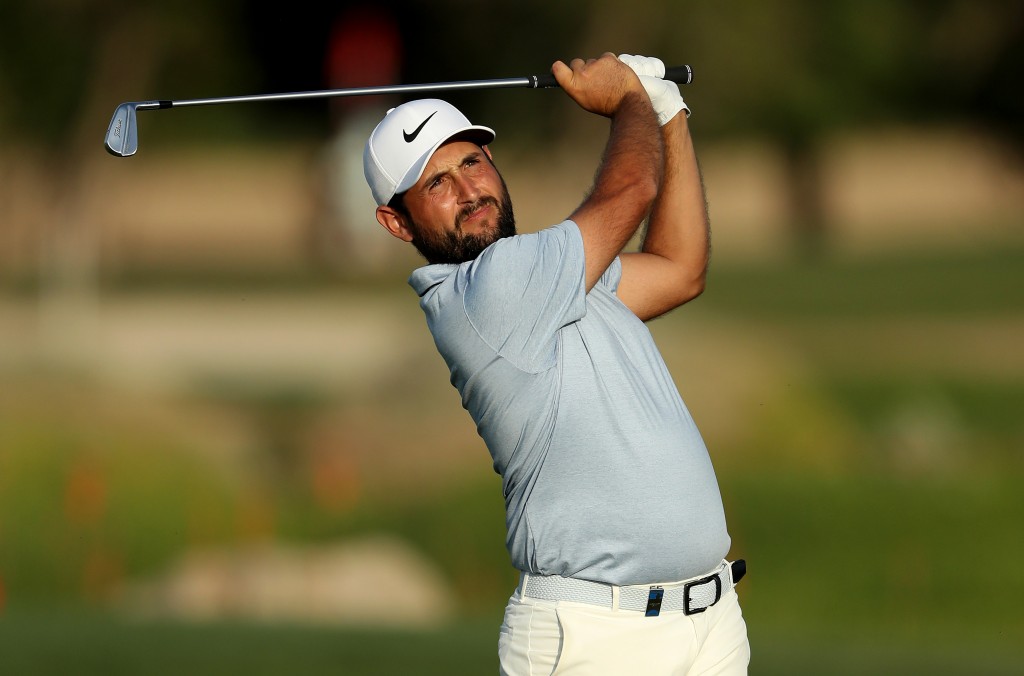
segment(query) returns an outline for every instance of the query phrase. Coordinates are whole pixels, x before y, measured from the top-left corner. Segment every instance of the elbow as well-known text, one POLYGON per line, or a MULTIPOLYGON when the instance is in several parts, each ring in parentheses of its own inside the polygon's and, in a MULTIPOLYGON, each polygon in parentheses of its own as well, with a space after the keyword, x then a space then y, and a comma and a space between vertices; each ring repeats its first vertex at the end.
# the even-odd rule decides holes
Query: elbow
POLYGON ((693 261, 682 267, 680 280, 681 294, 683 298, 682 304, 691 301, 702 295, 706 289, 709 265, 710 260, 708 255, 704 255, 699 261, 693 261))
POLYGON ((678 288, 678 296, 679 306, 691 301, 702 295, 706 287, 706 275, 700 275, 699 277, 685 280, 678 288))
POLYGON ((655 283, 656 288, 651 294, 646 296, 644 302, 630 306, 640 319, 647 321, 667 313, 693 300, 702 294, 705 288, 705 275, 691 276, 680 270, 670 276, 661 277, 661 283, 655 283))
POLYGON ((687 287, 686 294, 688 296, 687 300, 693 300, 702 295, 706 288, 706 275, 702 275, 697 279, 692 281, 687 287))
POLYGON ((681 274, 675 286, 674 303, 676 307, 683 305, 697 298, 702 295, 706 287, 706 272, 702 271, 701 273, 696 275, 690 274, 681 274))

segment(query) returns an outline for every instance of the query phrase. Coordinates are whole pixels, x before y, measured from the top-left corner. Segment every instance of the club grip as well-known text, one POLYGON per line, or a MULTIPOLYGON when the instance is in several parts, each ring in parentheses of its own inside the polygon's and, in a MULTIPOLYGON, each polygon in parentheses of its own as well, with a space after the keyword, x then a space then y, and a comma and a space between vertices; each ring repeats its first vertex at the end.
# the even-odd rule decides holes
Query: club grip
POLYGON ((663 79, 682 85, 686 85, 691 83, 693 78, 692 69, 689 65, 682 65, 678 66, 666 67, 665 75, 663 79))
MULTIPOLYGON (((666 67, 665 75, 663 79, 682 85, 690 84, 692 81, 692 68, 688 65, 679 65, 681 66, 666 67)), ((557 81, 551 73, 547 74, 531 76, 533 83, 533 88, 551 88, 558 87, 557 81)))

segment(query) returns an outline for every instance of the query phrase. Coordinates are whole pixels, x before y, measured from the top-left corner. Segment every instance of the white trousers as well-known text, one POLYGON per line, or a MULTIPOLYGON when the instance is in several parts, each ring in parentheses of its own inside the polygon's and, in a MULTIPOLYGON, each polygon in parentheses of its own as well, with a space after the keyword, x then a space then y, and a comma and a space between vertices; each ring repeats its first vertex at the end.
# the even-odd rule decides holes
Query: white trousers
POLYGON ((580 603, 546 601, 522 597, 518 588, 507 605, 499 639, 500 673, 504 676, 654 676, 729 675, 746 674, 750 656, 745 624, 735 591, 727 590, 717 604, 703 612, 687 616, 683 611, 666 611, 655 617, 646 617, 643 612, 618 610, 580 603))

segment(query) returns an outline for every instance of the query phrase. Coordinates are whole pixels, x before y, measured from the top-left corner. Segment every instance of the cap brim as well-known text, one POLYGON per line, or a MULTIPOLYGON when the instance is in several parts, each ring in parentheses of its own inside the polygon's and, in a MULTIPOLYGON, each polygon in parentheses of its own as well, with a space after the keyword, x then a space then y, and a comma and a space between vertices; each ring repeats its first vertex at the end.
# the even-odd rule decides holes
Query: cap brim
POLYGON ((413 187, 420 178, 429 160, 439 147, 458 137, 465 139, 482 146, 491 143, 496 136, 494 131, 486 126, 471 125, 457 130, 443 138, 425 152, 410 168, 396 185, 395 191, 392 197, 403 193, 413 187))

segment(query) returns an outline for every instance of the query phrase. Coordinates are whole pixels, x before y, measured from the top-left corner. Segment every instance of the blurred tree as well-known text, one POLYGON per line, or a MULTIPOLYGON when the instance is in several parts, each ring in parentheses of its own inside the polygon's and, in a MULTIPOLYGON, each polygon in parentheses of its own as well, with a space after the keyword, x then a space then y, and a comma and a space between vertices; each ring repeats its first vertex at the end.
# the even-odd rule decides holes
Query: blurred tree
MULTIPOLYGON (((547 71, 553 60, 574 56, 583 21, 577 10, 567 3, 552 3, 539 0, 472 2, 465 0, 439 0, 430 4, 409 0, 392 0, 386 7, 397 23, 401 39, 402 60, 398 82, 368 82, 364 84, 408 84, 520 76, 547 71)), ((278 3, 259 0, 245 3, 241 13, 246 41, 263 75, 265 87, 271 91, 292 91, 328 87, 323 67, 333 20, 348 10, 367 3, 363 0, 343 0, 326 5, 316 0, 297 0, 289 4, 291 11, 282 14, 278 3)), ((465 93, 451 92, 444 97, 465 111, 470 118, 485 119, 503 129, 502 138, 521 133, 525 139, 537 140, 537 131, 553 133, 549 107, 545 106, 556 97, 529 97, 498 90, 465 93)), ((327 106, 305 108, 317 128, 327 133, 327 106)))
POLYGON ((51 195, 38 222, 43 316, 41 342, 57 356, 77 360, 87 356, 92 302, 97 282, 97 229, 82 207, 90 164, 108 159, 102 151, 101 138, 115 106, 121 101, 162 98, 149 95, 155 82, 174 82, 184 75, 199 86, 202 82, 223 77, 235 61, 225 55, 232 53, 226 11, 232 3, 207 4, 199 0, 186 0, 174 3, 151 0, 126 5, 108 0, 43 0, 33 3, 0 3, 0 139, 21 161, 39 164, 51 195))
POLYGON ((1021 93, 1013 78, 1024 60, 1022 35, 1024 5, 1010 0, 837 0, 827 3, 804 0, 761 2, 754 0, 720 0, 675 5, 665 22, 695 64, 700 95, 702 129, 721 134, 750 133, 768 135, 782 147, 788 173, 789 198, 796 241, 806 254, 819 252, 828 233, 821 184, 821 142, 827 134, 843 128, 868 129, 885 121, 940 122, 971 120, 999 128, 1021 143, 1024 115, 1021 93))
MULTIPOLYGON (((465 0, 442 0, 428 5, 408 0, 389 3, 399 21, 403 44, 402 82, 520 75, 543 70, 555 59, 608 51, 658 54, 671 63, 694 63, 697 81, 687 90, 699 106, 701 133, 766 135, 779 143, 787 162, 795 234, 808 252, 820 248, 827 233, 820 181, 821 139, 840 128, 866 128, 889 121, 940 122, 969 119, 1005 134, 1018 150, 1024 147, 1024 96, 1015 79, 1024 63, 1024 3, 1014 0, 702 0, 678 4, 669 0, 593 0, 577 5, 529 0, 482 3, 465 0)), ((296 0, 285 10, 266 0, 142 0, 127 6, 107 0, 42 0, 32 3, 0 3, 0 138, 8 145, 37 144, 45 149, 57 174, 77 171, 67 154, 92 153, 110 112, 117 101, 317 88, 323 86, 323 64, 331 18, 352 2, 324 3, 296 0)), ((572 136, 560 115, 562 96, 515 96, 501 91, 451 96, 453 102, 501 127, 502 139, 547 142, 572 136)), ((262 114, 263 106, 228 106, 190 118, 228 135, 239 126, 222 120, 251 120, 262 114)), ((287 134, 328 132, 327 105, 303 106, 299 124, 284 126, 277 106, 272 126, 287 134)), ((146 137, 165 133, 155 127, 146 137)))
POLYGON ((154 24, 144 9, 51 0, 33 4, 3 4, 0 18, 5 34, 0 43, 0 58, 4 106, 0 132, 19 153, 19 161, 38 164, 47 182, 41 187, 51 193, 38 223, 42 316, 40 342, 55 357, 77 361, 88 353, 87 340, 92 322, 91 308, 96 286, 97 250, 95 228, 82 216, 83 177, 88 156, 101 154, 99 140, 110 103, 104 101, 116 81, 137 84, 151 73, 155 47, 154 24))
POLYGON ((88 117, 95 112, 103 127, 119 101, 171 98, 165 90, 157 97, 156 87, 193 92, 220 88, 226 80, 245 74, 245 53, 238 48, 237 33, 233 30, 240 0, 220 0, 212 3, 201 0, 143 0, 127 5, 109 0, 41 0, 31 3, 0 3, 0 138, 65 154, 81 129, 95 148, 102 133, 88 117))
POLYGON ((929 102, 936 104, 927 109, 940 119, 949 116, 972 118, 995 130, 1011 140, 1018 154, 1024 153, 1024 91, 1018 79, 1024 68, 1024 4, 1016 0, 991 0, 976 2, 947 0, 943 2, 918 3, 930 13, 924 51, 928 56, 916 81, 921 84, 912 94, 917 103, 929 102))

